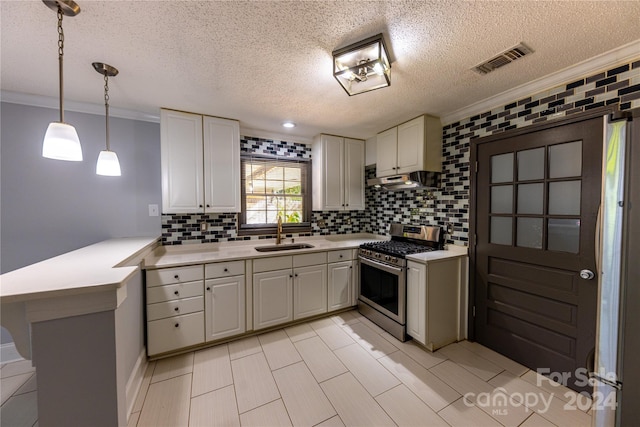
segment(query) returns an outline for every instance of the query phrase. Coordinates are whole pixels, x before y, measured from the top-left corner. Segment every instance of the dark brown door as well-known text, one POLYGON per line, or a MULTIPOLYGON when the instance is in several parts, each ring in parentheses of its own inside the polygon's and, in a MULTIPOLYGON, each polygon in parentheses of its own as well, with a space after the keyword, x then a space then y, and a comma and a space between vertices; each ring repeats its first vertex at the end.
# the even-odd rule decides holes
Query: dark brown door
POLYGON ((585 280, 580 275, 581 269, 596 273, 595 250, 595 232, 600 198, 603 131, 603 118, 591 119, 497 139, 493 136, 488 142, 473 144, 478 165, 474 189, 476 219, 475 232, 475 337, 478 342, 511 358, 532 369, 545 368, 552 373, 568 373, 567 385, 578 390, 591 390, 575 384, 586 373, 576 368, 587 368, 595 343, 597 279, 585 280))

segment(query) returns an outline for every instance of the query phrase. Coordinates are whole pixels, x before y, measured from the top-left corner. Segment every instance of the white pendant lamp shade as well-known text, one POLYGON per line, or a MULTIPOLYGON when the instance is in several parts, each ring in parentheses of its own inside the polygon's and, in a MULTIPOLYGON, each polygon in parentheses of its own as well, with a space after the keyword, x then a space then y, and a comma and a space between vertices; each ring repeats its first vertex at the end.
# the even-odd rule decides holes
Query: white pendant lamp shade
POLYGON ((99 155, 96 167, 96 174, 106 176, 121 176, 121 171, 119 161, 116 153, 112 151, 106 150, 102 150, 99 155))
POLYGON ((81 145, 75 128, 69 124, 58 122, 51 122, 48 127, 44 138, 42 156, 48 158, 69 161, 83 161, 81 145))

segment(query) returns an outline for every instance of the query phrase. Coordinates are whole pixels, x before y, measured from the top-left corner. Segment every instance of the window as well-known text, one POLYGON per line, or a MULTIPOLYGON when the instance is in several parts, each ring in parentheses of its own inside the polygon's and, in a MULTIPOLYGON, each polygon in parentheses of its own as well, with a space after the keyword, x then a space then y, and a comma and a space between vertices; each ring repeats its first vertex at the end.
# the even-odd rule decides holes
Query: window
POLYGON ((241 158, 241 178, 242 212, 240 216, 239 235, 260 234, 275 234, 278 217, 282 218, 284 233, 301 232, 307 232, 311 230, 310 221, 311 210, 310 191, 310 162, 302 159, 298 160, 290 160, 252 156, 241 158))

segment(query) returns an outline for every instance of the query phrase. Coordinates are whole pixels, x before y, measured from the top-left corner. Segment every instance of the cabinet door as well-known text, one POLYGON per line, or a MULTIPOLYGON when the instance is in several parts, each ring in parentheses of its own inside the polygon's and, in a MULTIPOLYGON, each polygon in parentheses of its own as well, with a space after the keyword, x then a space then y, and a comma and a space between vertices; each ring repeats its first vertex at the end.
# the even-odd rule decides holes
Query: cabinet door
POLYGON ((365 149, 364 141, 360 140, 344 139, 344 150, 345 156, 344 165, 345 169, 344 173, 345 181, 344 185, 345 199, 346 210, 364 210, 365 206, 365 194, 364 190, 365 186, 365 149))
POLYGON ((328 264, 328 311, 338 310, 339 309, 352 306, 352 261, 341 262, 328 264))
POLYGON ((244 276, 233 276, 233 277, 214 279, 209 279, 205 281, 205 332, 207 341, 217 340, 221 338, 240 334, 245 332, 245 283, 244 276))
POLYGON ((297 268, 294 271, 293 294, 293 308, 294 312, 293 317, 295 320, 327 312, 327 264, 297 268))
POLYGON ((407 308, 406 312, 407 320, 407 334, 422 344, 426 346, 426 294, 427 290, 426 265, 409 261, 407 265, 407 308))
POLYGON ((240 212, 240 148, 239 125, 237 121, 204 116, 204 180, 205 202, 205 212, 240 212))
POLYGON ((291 321, 293 318, 293 275, 291 269, 287 269, 253 274, 253 279, 254 295, 253 293, 254 313, 254 330, 257 330, 291 321))
POLYGON ((394 127, 377 135, 376 148, 376 175, 379 177, 397 174, 397 127, 394 127))
POLYGON ((397 137, 397 173, 403 173, 421 170, 424 170, 424 135, 425 129, 423 116, 422 116, 398 126, 397 137))
POLYGON ((202 134, 202 116, 163 109, 161 113, 161 151, 162 199, 163 213, 178 213, 203 212, 203 157, 202 134))
POLYGON ((323 179, 323 191, 322 195, 323 199, 324 210, 345 210, 344 191, 344 142, 343 138, 327 135, 322 136, 323 163, 322 165, 324 174, 323 179))

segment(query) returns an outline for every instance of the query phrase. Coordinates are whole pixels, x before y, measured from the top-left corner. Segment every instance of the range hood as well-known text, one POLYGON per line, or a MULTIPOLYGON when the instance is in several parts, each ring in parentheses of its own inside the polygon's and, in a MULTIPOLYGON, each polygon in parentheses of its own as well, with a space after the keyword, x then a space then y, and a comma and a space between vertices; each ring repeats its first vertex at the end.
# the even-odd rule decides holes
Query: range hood
POLYGON ((439 188, 441 181, 439 172, 423 171, 416 171, 405 174, 367 179, 367 186, 373 186, 378 189, 388 191, 395 191, 408 189, 427 188, 439 188))

